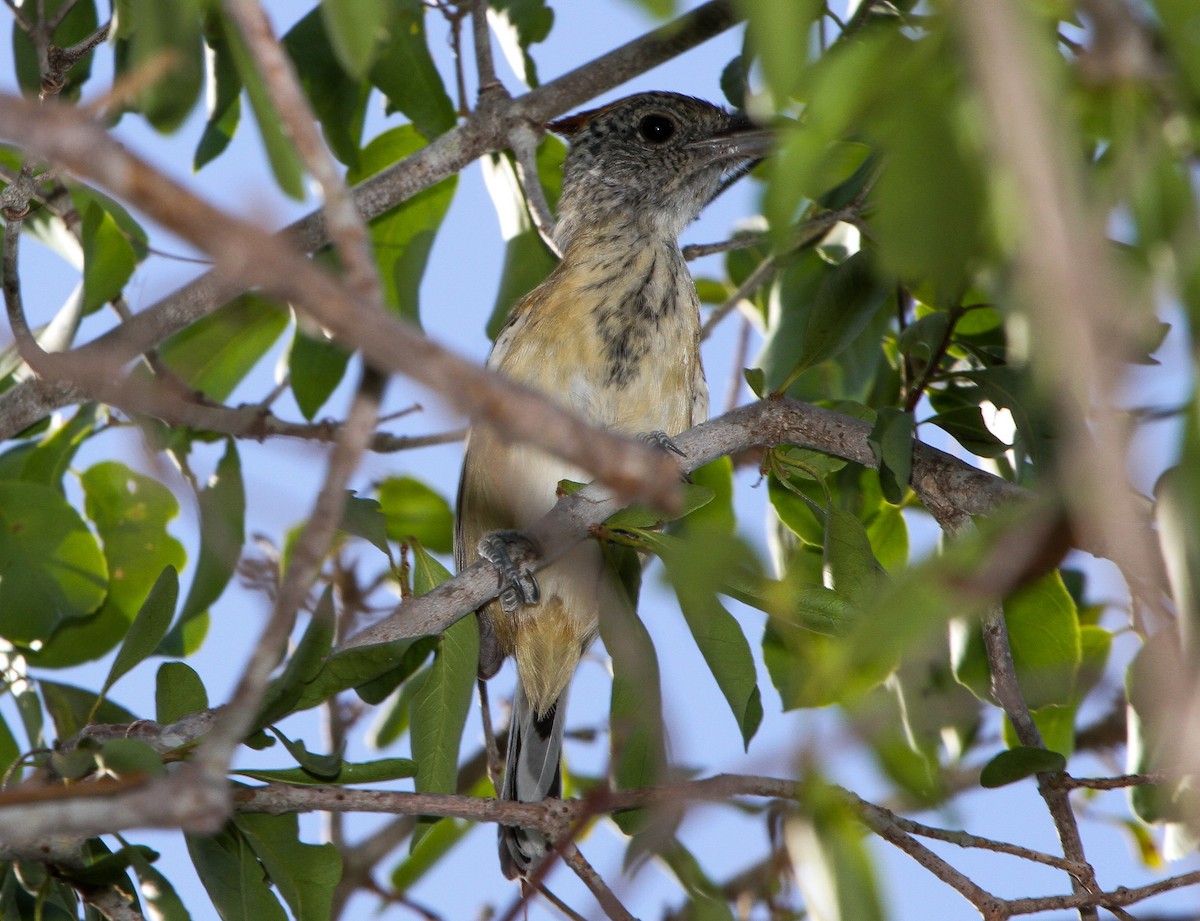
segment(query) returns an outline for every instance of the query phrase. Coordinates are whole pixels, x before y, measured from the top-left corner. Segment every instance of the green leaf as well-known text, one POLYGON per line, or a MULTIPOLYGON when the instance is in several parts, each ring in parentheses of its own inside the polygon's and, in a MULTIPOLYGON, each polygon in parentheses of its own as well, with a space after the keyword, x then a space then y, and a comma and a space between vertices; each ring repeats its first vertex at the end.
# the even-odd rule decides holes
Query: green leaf
POLYGON ((310 751, 302 740, 293 740, 287 737, 274 726, 267 726, 267 730, 277 738, 289 753, 293 756, 304 771, 316 778, 326 780, 334 779, 341 773, 343 762, 340 753, 326 754, 317 754, 310 751))
POLYGON ((419 542, 412 545, 414 564, 413 575, 414 593, 417 597, 421 597, 452 577, 451 573, 439 562, 427 553, 424 547, 419 542))
MULTIPOLYGON (((393 660, 394 666, 378 677, 355 687, 355 691, 364 702, 373 705, 379 704, 421 667, 436 647, 437 636, 424 636, 413 639, 400 641, 396 645, 396 652, 393 660)), ((428 580, 423 574, 421 582, 431 582, 435 579, 434 568, 441 568, 446 574, 442 581, 450 576, 436 561, 426 555, 437 567, 428 567, 428 580)))
MULTIPOLYGON (((444 819, 428 827, 428 831, 415 842, 409 854, 396 865, 391 874, 391 882, 396 891, 405 892, 429 871, 440 864, 443 858, 476 827, 476 823, 452 819, 444 819)), ((478 792, 479 796, 488 795, 484 792, 478 792)))
MULTIPOLYGON (((663 724, 660 673, 654 647, 648 632, 630 602, 605 606, 600 615, 600 635, 612 661, 613 679, 610 706, 610 752, 613 780, 619 790, 652 786, 664 779, 667 762, 663 724)), ((626 834, 633 834, 648 827, 651 818, 646 810, 639 809, 614 814, 613 819, 626 834)))
POLYGON ((325 138, 336 157, 349 167, 357 164, 370 89, 370 85, 352 77, 341 67, 325 27, 323 9, 314 8, 297 22, 284 37, 282 42, 292 60, 303 89, 323 130, 325 138))
POLYGON ((155 694, 156 712, 155 720, 164 725, 172 723, 187 715, 208 708, 207 692, 198 674, 187 664, 180 662, 166 662, 160 666, 156 675, 156 690, 155 694))
POLYGON ((15 763, 21 753, 21 749, 16 739, 8 725, 2 713, 0 713, 0 776, 5 776, 10 767, 15 763))
POLYGON ((97 760, 101 768, 115 776, 124 777, 138 775, 163 776, 164 770, 161 756, 152 746, 142 740, 130 738, 107 739, 102 745, 97 755, 97 760))
POLYGON ((274 303, 256 294, 244 294, 192 324, 166 341, 158 352, 163 361, 191 387, 204 393, 216 402, 224 402, 238 385, 273 345, 288 325, 288 315, 274 303))
POLYGON ((46 640, 64 622, 89 615, 98 608, 105 597, 109 575, 100 547, 76 510, 70 506, 59 491, 51 487, 16 481, 0 481, 0 636, 20 645, 46 640))
POLYGON ((154 653, 170 625, 178 595, 178 577, 175 569, 168 565, 159 576, 134 620, 112 664, 100 693, 101 697, 105 696, 116 681, 138 664, 154 653))
POLYGON ((434 552, 449 553, 453 548, 453 511, 448 501, 423 483, 411 477, 389 477, 378 486, 379 500, 386 523, 386 535, 396 541, 409 543, 414 539, 434 552))
POLYGON ((754 395, 760 399, 766 395, 766 389, 765 374, 761 368, 748 368, 743 371, 744 378, 754 395))
MULTIPOLYGON (((11 30, 13 58, 17 80, 22 92, 28 96, 36 96, 41 89, 41 75, 37 49, 29 34, 14 22, 11 30)), ((75 4, 48 38, 60 48, 67 48, 89 37, 98 27, 97 9, 94 0, 84 0, 75 4)), ((66 82, 57 95, 64 102, 77 102, 82 87, 90 75, 94 55, 88 54, 79 59, 66 73, 66 82)), ((68 0, 46 0, 44 7, 47 21, 51 21, 68 0)), ((34 8, 25 8, 26 15, 30 16, 34 8)))
POLYGON ((692 853, 677 840, 673 840, 668 847, 663 848, 659 855, 670 869, 689 896, 690 902, 687 915, 689 921, 734 921, 734 915, 729 905, 722 896, 719 888, 704 871, 692 853))
POLYGON ((802 782, 799 800, 801 813, 787 824, 786 834, 789 854, 810 916, 824 921, 881 921, 885 918, 875 868, 858 818, 837 789, 829 785, 811 771, 802 782))
POLYGON ((747 0, 745 7, 748 12, 748 39, 761 61, 766 84, 779 106, 797 90, 806 62, 803 49, 809 46, 808 33, 821 9, 821 4, 814 0, 802 0, 786 3, 772 3, 767 0, 747 0))
POLYGON ((66 878, 87 886, 115 886, 126 889, 129 883, 125 872, 133 863, 135 854, 146 860, 156 860, 160 854, 142 845, 126 846, 113 853, 106 853, 107 849, 93 838, 86 846, 89 850, 98 851, 97 856, 85 865, 60 868, 59 872, 66 878))
POLYGON ((349 785, 382 782, 413 777, 416 771, 416 763, 410 758, 389 758, 355 764, 343 762, 338 773, 330 777, 317 777, 302 768, 272 769, 235 769, 233 773, 269 783, 284 783, 302 786, 313 786, 330 784, 349 785))
POLYGON ((761 723, 763 712, 754 659, 747 641, 738 622, 720 603, 716 593, 723 588, 726 574, 743 559, 753 559, 746 549, 737 547, 737 543, 726 531, 707 531, 694 527, 688 529, 688 538, 681 540, 664 540, 660 535, 655 541, 668 578, 676 592, 682 612, 695 641, 733 713, 746 748, 761 723))
MULTIPOLYGON (((505 254, 499 287, 486 328, 489 338, 495 339, 516 303, 545 279, 557 263, 557 259, 541 238, 530 217, 523 189, 511 156, 506 153, 496 153, 483 158, 481 162, 485 184, 498 217, 501 233, 505 241, 505 254)), ((537 150, 538 176, 547 200, 552 203, 557 201, 566 149, 560 140, 548 135, 537 150)))
POLYGON ((867 439, 878 465, 880 482, 884 497, 892 504, 899 505, 903 502, 911 477, 915 427, 913 415, 893 407, 883 407, 879 410, 875 425, 867 439))
POLYGON ((234 573, 244 541, 244 526, 246 502, 239 458, 234 441, 228 439, 225 451, 211 480, 200 492, 198 498, 200 517, 200 551, 190 589, 177 622, 163 642, 160 652, 165 655, 187 655, 198 646, 206 627, 206 621, 199 620, 220 596, 234 573))
POLYGON ((157 921, 191 921, 190 916, 171 883, 164 875, 150 865, 149 861, 140 852, 131 856, 130 863, 138 878, 140 895, 143 900, 149 915, 157 921))
MULTIPOLYGON (((449 207, 457 182, 456 174, 409 198, 371 222, 370 231, 386 303, 401 316, 415 323, 419 322, 419 287, 436 233, 449 207)), ((348 171, 347 182, 356 184, 424 147, 424 140, 413 126, 402 126, 385 132, 372 140, 362 152, 358 166, 348 171)))
POLYGON ((967 450, 980 457, 994 458, 1004 455, 1011 447, 998 438, 987 426, 979 406, 964 406, 939 413, 928 419, 926 423, 938 426, 953 437, 967 450))
POLYGON ((369 79, 387 98, 387 113, 401 111, 410 118, 414 127, 426 138, 430 139, 445 132, 456 123, 455 110, 428 49, 424 22, 425 10, 421 0, 393 0, 388 6, 387 37, 378 52, 375 64, 370 70, 369 79))
POLYGON ((874 596, 883 574, 880 566, 874 555, 865 527, 854 514, 838 507, 831 507, 826 510, 823 547, 826 586, 856 603, 874 596))
POLYGON ((21 455, 21 463, 14 465, 13 476, 0 476, 0 480, 10 478, 39 483, 64 491, 63 478, 80 447, 94 432, 99 419, 99 408, 97 404, 87 404, 79 407, 76 413, 68 422, 53 429, 35 445, 29 445, 31 449, 21 455))
POLYGON ((94 465, 81 475, 86 511, 99 533, 110 578, 108 593, 100 609, 89 617, 65 623, 41 649, 30 653, 31 662, 41 667, 65 667, 98 658, 123 640, 156 582, 166 567, 181 568, 187 559, 182 544, 167 532, 168 523, 179 513, 178 501, 164 485, 113 460, 94 465))
POLYGON ((683 483, 680 488, 681 496, 680 508, 676 514, 669 516, 644 506, 631 506, 615 513, 604 524, 613 529, 648 529, 657 527, 667 521, 672 521, 686 517, 711 503, 716 494, 711 488, 695 483, 683 483))
POLYGON ((332 585, 327 585, 319 600, 310 623, 297 647, 289 658, 282 674, 270 683, 264 693, 259 715, 255 721, 256 730, 281 719, 292 711, 301 698, 306 687, 320 672, 334 642, 336 630, 332 585))
POLYGON ((94 201, 84 209, 81 233, 84 262, 83 285, 83 312, 87 315, 120 295, 136 267, 138 259, 133 247, 115 220, 94 201))
POLYGON ((287 903, 296 921, 324 921, 331 916, 334 890, 342 875, 342 861, 340 853, 332 842, 316 846, 299 841, 299 823, 297 815, 240 814, 233 820, 266 870, 269 878, 287 903))
POLYGON ((430 672, 416 691, 411 706, 411 737, 412 755, 417 767, 414 786, 418 792, 452 793, 457 791, 458 753, 475 686, 479 655, 479 636, 477 619, 469 616, 461 619, 441 634, 430 672))
POLYGON ((1067 704, 1073 701, 1076 675, 1082 660, 1082 641, 1076 606, 1057 571, 1014 593, 1004 602, 1004 609, 1017 676, 1029 706, 1035 710, 1050 704, 1067 704))
POLYGON ((89 721, 104 724, 129 724, 137 721, 138 717, 123 707, 107 699, 102 702, 98 708, 94 706, 96 696, 94 691, 56 682, 40 679, 38 683, 46 709, 53 721, 58 738, 65 739, 77 734, 89 721))
POLYGON ((354 495, 353 491, 348 491, 339 530, 366 540, 381 551, 395 567, 387 532, 387 521, 381 505, 377 500, 354 495))
POLYGON ((193 169, 197 171, 225 151, 240 123, 242 80, 225 35, 223 22, 217 17, 211 17, 204 36, 210 68, 210 77, 206 84, 206 106, 208 118, 193 158, 193 169))
POLYGON ((1040 773, 1051 773, 1064 771, 1066 767, 1066 760, 1061 753, 1045 749, 1025 747, 1021 746, 1001 752, 988 762, 981 771, 980 784, 986 788, 997 788, 1040 773))
POLYGON ((365 78, 374 60, 382 38, 388 13, 388 7, 384 0, 321 0, 320 8, 327 35, 338 60, 347 73, 359 81, 365 78))
POLYGON ((224 921, 287 921, 287 916, 270 886, 270 879, 253 848, 239 828, 241 816, 238 823, 232 823, 213 836, 203 836, 185 833, 186 846, 197 873, 217 912, 224 921))
POLYGON ((289 378, 296 402, 305 418, 311 421, 344 378, 350 355, 346 350, 330 339, 309 337, 297 323, 288 358, 289 378))
POLYGON ((257 66, 235 25, 222 13, 222 30, 235 67, 248 96, 269 162, 279 187, 292 198, 302 201, 305 197, 304 166, 293 142, 284 129, 282 120, 275 109, 257 66))
POLYGON ((198 100, 204 77, 202 27, 199 4, 194 2, 162 3, 157 0, 122 0, 123 8, 117 22, 115 55, 117 79, 130 81, 134 86, 142 85, 148 68, 165 66, 165 70, 136 93, 129 108, 142 113, 157 131, 170 134, 181 126, 198 100))
MULTIPOLYGON (((548 37, 554 21, 554 13, 543 0, 489 0, 489 22, 510 67, 526 86, 532 88, 538 85, 536 66, 528 53, 530 45, 543 41, 548 37)), ((658 6, 666 6, 669 10, 662 15, 670 15, 674 0, 655 0, 658 6)))
POLYGON ((392 642, 352 648, 339 651, 328 657, 318 675, 306 685, 303 694, 292 709, 299 710, 310 708, 328 699, 337 693, 369 683, 395 668, 413 641, 408 639, 392 642))

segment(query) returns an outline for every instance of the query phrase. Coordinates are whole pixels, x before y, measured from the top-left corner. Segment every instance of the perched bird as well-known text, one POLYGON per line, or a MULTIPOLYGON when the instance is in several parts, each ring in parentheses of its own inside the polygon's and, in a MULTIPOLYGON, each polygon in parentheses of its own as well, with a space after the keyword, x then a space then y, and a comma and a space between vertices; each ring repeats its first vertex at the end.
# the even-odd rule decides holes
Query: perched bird
MULTIPOLYGON (((649 434, 661 444, 707 417, 707 390, 701 366, 699 301, 677 237, 715 195, 765 153, 769 138, 746 118, 689 96, 657 92, 637 95, 548 125, 569 139, 555 239, 563 258, 545 281, 517 304, 494 344, 487 366, 554 398, 599 425, 630 434, 649 434)), ((481 609, 481 677, 491 677, 507 655, 515 656, 518 676, 501 799, 534 802, 561 795, 561 756, 567 686, 584 652, 596 635, 602 610, 628 601, 595 542, 579 544, 534 578, 512 566, 507 548, 519 531, 552 508, 560 479, 587 480, 586 474, 530 445, 508 443, 486 427, 476 426, 469 435, 458 499, 455 554, 460 569, 480 555, 491 560, 507 583, 498 599, 481 609)), ((509 878, 523 875, 543 857, 548 843, 537 830, 500 827, 501 867, 509 878)))

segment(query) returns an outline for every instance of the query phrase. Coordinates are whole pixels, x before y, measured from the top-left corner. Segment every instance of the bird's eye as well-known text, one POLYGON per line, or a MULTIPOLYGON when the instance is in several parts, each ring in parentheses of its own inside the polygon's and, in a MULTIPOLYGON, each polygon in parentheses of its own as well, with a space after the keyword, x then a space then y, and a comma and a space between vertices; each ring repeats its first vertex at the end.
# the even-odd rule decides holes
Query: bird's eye
POLYGON ((658 114, 644 116, 638 126, 638 131, 641 137, 654 144, 661 144, 666 142, 674 135, 676 127, 674 122, 666 116, 658 114))

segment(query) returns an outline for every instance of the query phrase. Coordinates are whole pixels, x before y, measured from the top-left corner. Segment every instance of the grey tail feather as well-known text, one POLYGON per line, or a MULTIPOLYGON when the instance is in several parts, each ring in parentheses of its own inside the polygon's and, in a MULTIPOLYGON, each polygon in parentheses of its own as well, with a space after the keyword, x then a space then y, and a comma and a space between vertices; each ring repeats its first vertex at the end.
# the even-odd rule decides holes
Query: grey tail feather
MULTIPOLYGON (((541 718, 531 707, 519 680, 511 720, 504 780, 500 799, 531 803, 562 796, 561 756, 566 707, 565 692, 541 718)), ((499 826, 498 835, 501 868, 507 878, 512 879, 525 874, 545 856, 548 841, 540 831, 510 826, 499 826)))

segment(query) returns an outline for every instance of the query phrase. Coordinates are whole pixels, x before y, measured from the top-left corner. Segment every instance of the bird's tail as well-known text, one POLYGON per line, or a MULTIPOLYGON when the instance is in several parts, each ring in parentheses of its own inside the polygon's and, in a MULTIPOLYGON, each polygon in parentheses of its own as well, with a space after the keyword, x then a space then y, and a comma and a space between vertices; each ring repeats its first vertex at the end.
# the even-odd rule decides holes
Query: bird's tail
MULTIPOLYGON (((504 779, 500 799, 531 803, 562 796, 561 755, 566 708, 565 691, 547 713, 540 717, 530 705, 522 685, 518 680, 511 721, 504 779)), ((538 830, 501 825, 499 829, 499 848, 501 867, 506 877, 510 879, 525 875, 546 854, 547 838, 538 830)))

